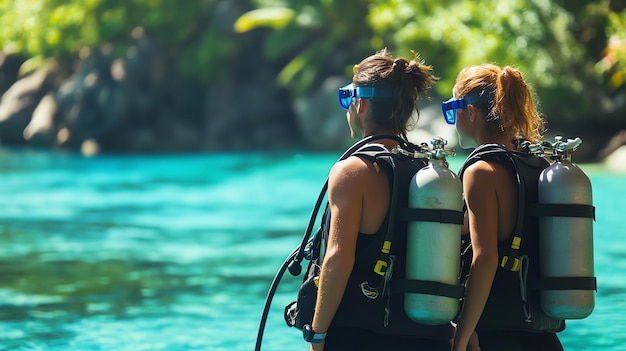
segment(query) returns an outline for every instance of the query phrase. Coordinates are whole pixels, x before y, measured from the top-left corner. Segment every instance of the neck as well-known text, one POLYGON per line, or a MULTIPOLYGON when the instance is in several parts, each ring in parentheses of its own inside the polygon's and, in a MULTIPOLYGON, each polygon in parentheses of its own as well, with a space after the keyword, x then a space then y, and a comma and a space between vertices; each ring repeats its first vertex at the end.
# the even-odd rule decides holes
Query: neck
POLYGON ((494 135, 487 133, 485 129, 478 130, 476 141, 479 145, 488 144, 499 144, 504 146, 510 149, 514 149, 515 148, 512 141, 512 138, 502 134, 498 135, 494 135))
MULTIPOLYGON (((394 147, 398 145, 397 141, 393 139, 381 139, 374 141, 377 143, 383 144, 386 148, 390 150, 394 148, 394 147)), ((364 132, 364 137, 367 137, 375 135, 383 135, 381 134, 390 135, 397 135, 397 134, 391 131, 387 130, 372 130, 365 133, 364 132)))
POLYGON ((493 137, 491 138, 482 138, 478 140, 480 145, 485 144, 497 144, 502 145, 509 149, 515 149, 515 147, 513 144, 512 139, 504 137, 493 137))

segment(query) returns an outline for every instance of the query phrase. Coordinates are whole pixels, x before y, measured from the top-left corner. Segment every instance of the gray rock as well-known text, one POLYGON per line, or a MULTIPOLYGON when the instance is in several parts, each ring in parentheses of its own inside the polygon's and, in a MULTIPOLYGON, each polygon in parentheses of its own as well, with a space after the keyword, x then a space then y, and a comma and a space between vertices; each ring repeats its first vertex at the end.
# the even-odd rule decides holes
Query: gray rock
POLYGON ((297 99, 294 108, 296 112, 296 119, 306 145, 317 150, 330 150, 344 149, 352 143, 346 117, 346 110, 339 105, 337 93, 338 89, 346 84, 346 77, 330 77, 324 81, 317 91, 297 99))
POLYGON ((51 88, 50 82, 56 71, 56 65, 46 65, 33 73, 15 82, 2 96, 0 103, 0 140, 3 143, 18 144, 23 144, 25 140, 23 134, 24 130, 30 123, 33 113, 43 97, 51 88))
POLYGON ((410 141, 416 144, 426 142, 430 146, 431 139, 435 137, 440 137, 448 141, 446 148, 458 149, 458 139, 455 126, 446 124, 441 111, 441 103, 439 99, 434 98, 431 100, 418 100, 417 102, 420 113, 419 118, 416 123, 414 122, 412 127, 407 136, 410 141))
POLYGON ((613 151, 610 155, 605 158, 604 163, 608 169, 615 172, 626 173, 626 145, 622 145, 622 146, 613 151))
POLYGON ((30 122, 23 132, 24 139, 30 144, 41 147, 51 147, 55 144, 56 136, 56 129, 54 119, 57 109, 57 104, 53 93, 48 93, 40 102, 34 111, 30 122))

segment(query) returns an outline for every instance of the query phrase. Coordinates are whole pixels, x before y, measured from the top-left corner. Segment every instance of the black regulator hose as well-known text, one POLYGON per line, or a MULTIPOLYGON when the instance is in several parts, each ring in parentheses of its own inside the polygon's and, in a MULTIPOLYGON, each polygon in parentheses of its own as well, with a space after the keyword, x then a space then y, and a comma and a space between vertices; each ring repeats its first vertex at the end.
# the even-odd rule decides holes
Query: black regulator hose
POLYGON ((267 321, 267 319, 273 298, 280 282, 287 268, 293 276, 298 276, 301 272, 301 262, 304 256, 304 250, 308 242, 315 223, 316 218, 324 198, 327 188, 328 180, 327 178, 319 195, 313 210, 301 244, 294 249, 281 266, 274 279, 271 285, 266 298, 264 309, 262 314, 256 341, 255 351, 260 351, 261 347, 262 339, 267 321))
POLYGON ((270 307, 272 301, 281 279, 287 269, 287 268, 292 261, 299 249, 297 246, 284 262, 281 266, 274 279, 271 285, 267 295, 265 304, 261 319, 256 341, 255 351, 260 351, 261 347, 262 339, 265 328, 270 307))
MULTIPOLYGON (((260 323, 256 341, 255 351, 260 351, 264 332, 271 304, 279 284, 287 269, 294 276, 298 276, 301 272, 305 249, 309 241, 322 203, 328 187, 328 178, 327 178, 319 194, 306 229, 302 240, 299 246, 295 248, 283 263, 273 280, 267 295, 260 323)), ((344 152, 339 161, 344 160, 360 148, 365 145, 375 140, 386 139, 393 139, 406 146, 408 142, 395 135, 387 134, 380 134, 367 137, 357 142, 344 152)))

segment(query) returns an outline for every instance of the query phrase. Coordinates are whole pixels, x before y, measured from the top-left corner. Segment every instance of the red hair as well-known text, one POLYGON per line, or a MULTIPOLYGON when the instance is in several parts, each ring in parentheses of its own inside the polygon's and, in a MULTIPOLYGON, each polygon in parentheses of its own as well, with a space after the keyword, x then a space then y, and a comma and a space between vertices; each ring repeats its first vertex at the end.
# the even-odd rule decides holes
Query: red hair
POLYGON ((461 98, 471 93, 484 91, 489 101, 483 101, 483 104, 475 103, 476 107, 482 110, 485 116, 489 130, 493 133, 503 133, 512 139, 524 139, 534 142, 541 141, 545 130, 545 122, 533 101, 533 92, 531 86, 527 84, 519 70, 509 66, 501 67, 491 64, 468 67, 462 70, 457 77, 454 92, 455 98, 461 98))

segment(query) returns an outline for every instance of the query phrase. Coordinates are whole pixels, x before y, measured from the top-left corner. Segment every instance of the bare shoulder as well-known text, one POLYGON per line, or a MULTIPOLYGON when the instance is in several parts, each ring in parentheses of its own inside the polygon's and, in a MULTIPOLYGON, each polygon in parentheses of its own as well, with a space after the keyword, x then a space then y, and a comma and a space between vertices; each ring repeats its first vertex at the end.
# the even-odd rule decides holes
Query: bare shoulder
POLYGON ((346 159, 335 163, 331 169, 329 178, 336 181, 355 181, 361 179, 366 176, 370 173, 370 165, 365 161, 358 157, 349 157, 346 159))
POLYGON ((464 177, 477 177, 481 178, 487 176, 494 175, 496 172, 496 164, 483 160, 479 160, 472 164, 466 169, 464 173, 464 177))
POLYGON ((474 163, 467 168, 464 173, 463 182, 466 185, 490 187, 495 187, 504 180, 508 181, 510 175, 506 167, 496 162, 492 162, 481 160, 474 163))

